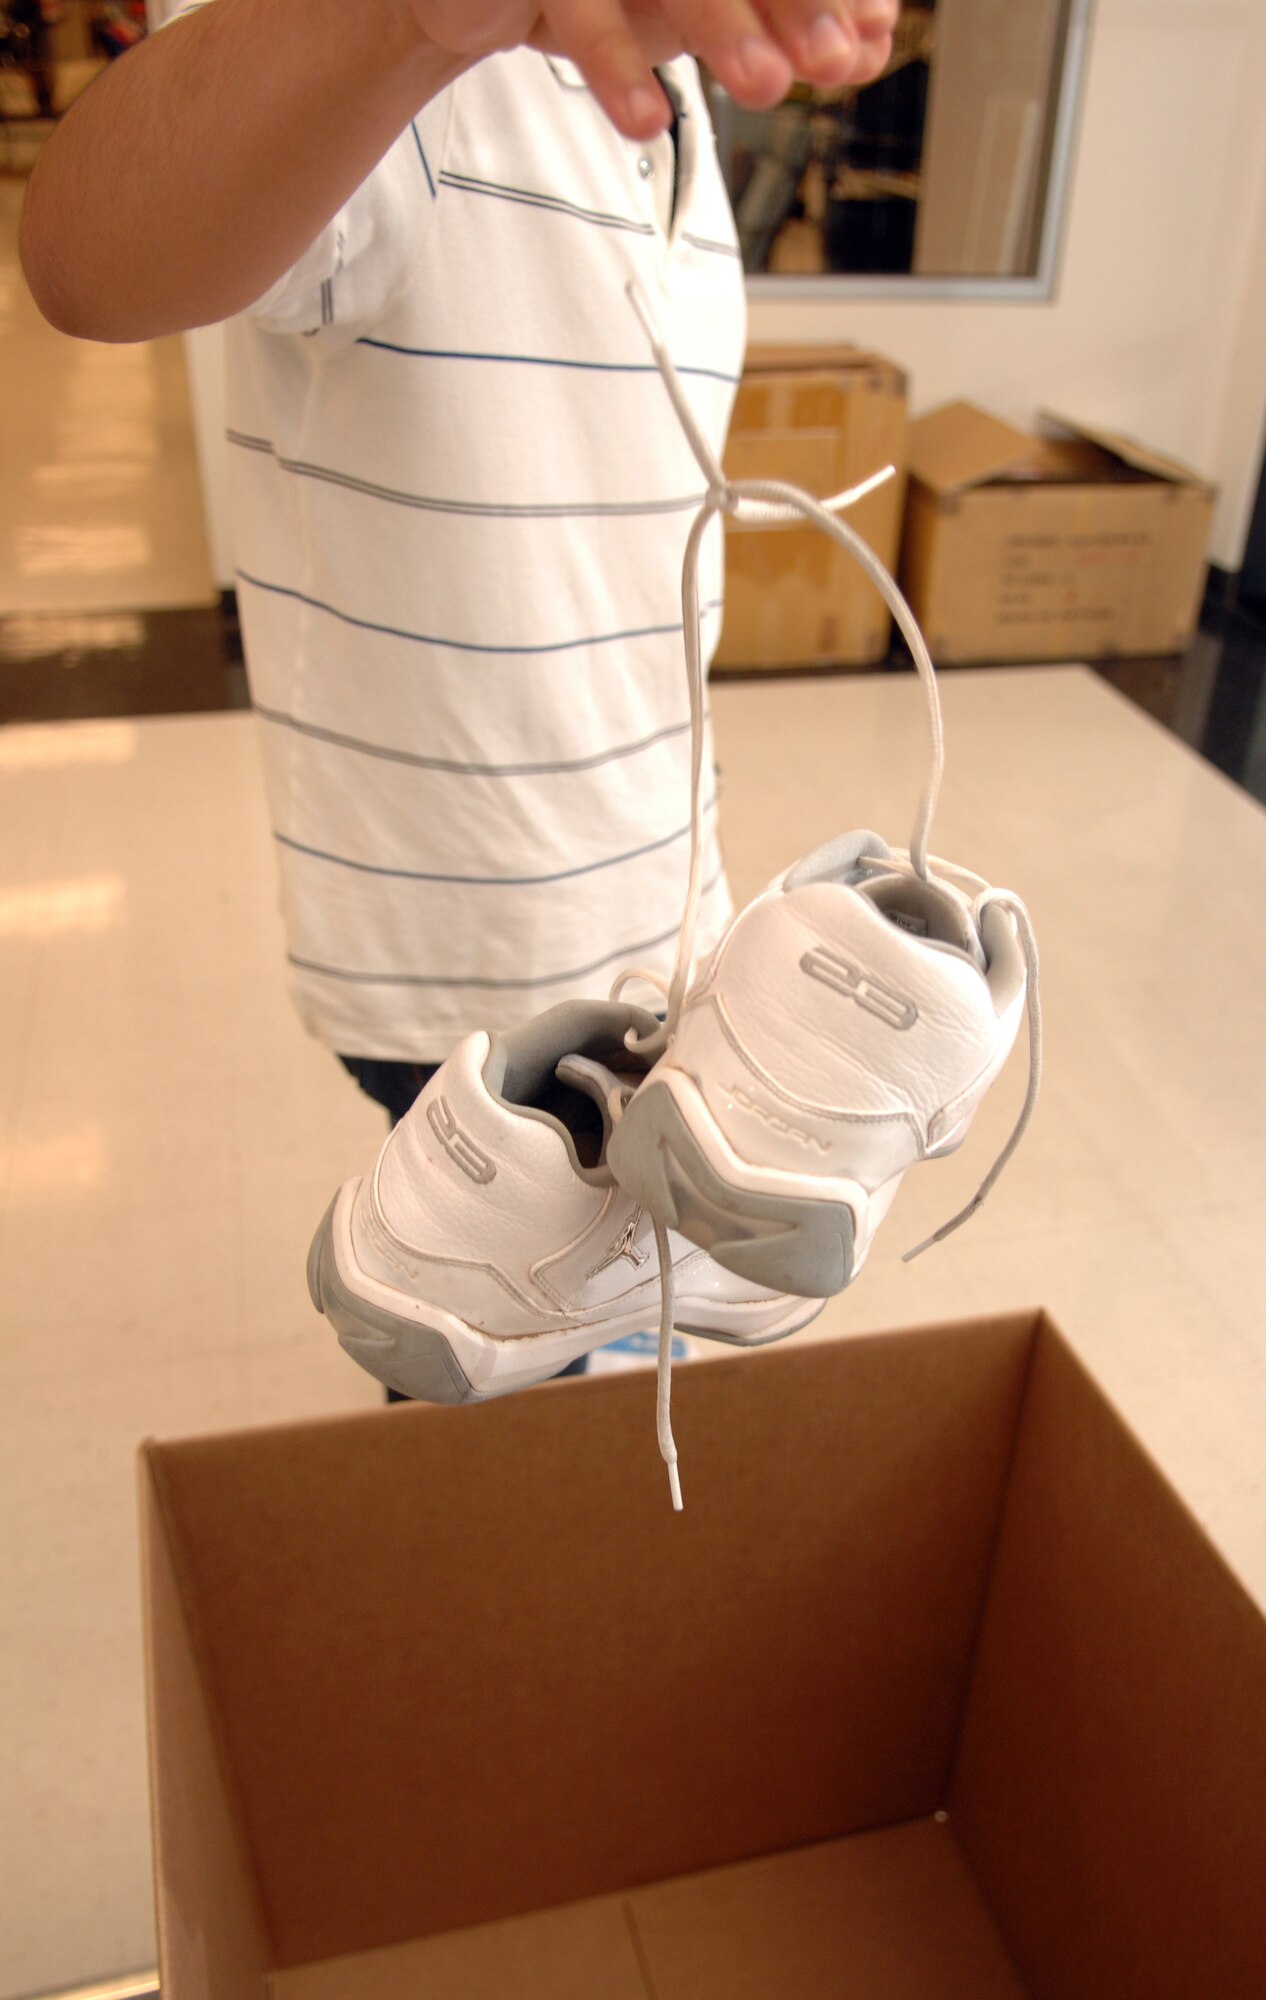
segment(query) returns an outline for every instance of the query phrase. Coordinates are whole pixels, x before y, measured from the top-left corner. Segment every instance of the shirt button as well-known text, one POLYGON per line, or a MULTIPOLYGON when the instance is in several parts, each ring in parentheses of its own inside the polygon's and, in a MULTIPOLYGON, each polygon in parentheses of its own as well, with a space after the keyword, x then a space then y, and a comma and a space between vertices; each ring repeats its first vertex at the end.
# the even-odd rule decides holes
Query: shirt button
POLYGON ((649 156, 644 155, 638 158, 638 172, 644 180, 651 178, 654 172, 654 164, 649 156))

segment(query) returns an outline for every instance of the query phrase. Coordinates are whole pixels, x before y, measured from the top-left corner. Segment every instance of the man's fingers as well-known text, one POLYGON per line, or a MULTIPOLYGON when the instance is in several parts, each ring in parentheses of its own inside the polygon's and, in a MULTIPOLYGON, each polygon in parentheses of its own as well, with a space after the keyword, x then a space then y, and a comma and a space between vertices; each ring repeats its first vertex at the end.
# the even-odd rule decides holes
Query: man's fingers
POLYGON ((855 25, 863 40, 878 39, 891 39, 896 29, 901 10, 901 0, 852 0, 852 12, 855 25))
POLYGON ((856 68, 850 81, 860 88, 876 81, 887 67, 892 55, 892 36, 863 43, 856 68))
POLYGON ((900 0, 626 0, 548 0, 541 17, 550 43, 577 64, 604 110, 619 130, 632 139, 648 139, 665 130, 670 118, 669 106, 650 66, 648 25, 660 19, 684 48, 699 56, 735 100, 756 110, 778 103, 797 79, 829 90, 874 81, 889 61, 900 0))
POLYGON ((854 21, 862 43, 858 72, 853 81, 860 85, 874 81, 888 65, 892 55, 893 41, 901 10, 901 0, 854 0, 854 21))
POLYGON ((899 0, 661 0, 664 13, 676 27, 684 46, 700 56, 733 98, 753 108, 764 108, 780 100, 797 79, 826 89, 870 82, 882 71, 891 54, 891 38, 899 11, 899 0))
POLYGON ((871 81, 887 63, 891 48, 891 36, 899 8, 896 0, 760 0, 769 30, 778 40, 799 79, 827 90, 871 81))
POLYGON ((768 108, 783 99, 795 79, 796 70, 760 12, 747 0, 664 0, 663 12, 673 22, 685 47, 700 57, 731 96, 749 108, 768 108))
POLYGON ((625 10, 618 0, 551 0, 543 11, 553 44, 580 68, 596 98, 617 128, 631 139, 650 139, 666 129, 671 119, 669 104, 629 24, 625 10))

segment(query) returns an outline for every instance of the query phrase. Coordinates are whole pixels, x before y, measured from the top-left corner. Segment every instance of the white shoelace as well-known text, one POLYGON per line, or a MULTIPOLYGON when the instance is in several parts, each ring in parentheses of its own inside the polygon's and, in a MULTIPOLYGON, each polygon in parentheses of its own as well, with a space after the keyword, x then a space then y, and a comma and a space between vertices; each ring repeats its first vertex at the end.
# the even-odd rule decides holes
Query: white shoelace
MULTIPOLYGON (((627 292, 645 332, 676 413, 706 481, 707 493, 691 528, 684 559, 682 587, 684 642, 691 725, 691 845, 688 887, 664 1022, 655 1035, 629 1045, 647 1057, 661 1053, 674 1034, 691 971, 701 892, 702 860, 701 795, 705 700, 698 570, 703 537, 715 516, 727 514, 756 526, 786 525, 802 517, 830 534, 857 560, 885 600, 910 647, 926 697, 930 742, 929 776, 916 815, 910 851, 917 873, 927 878, 927 843, 942 781, 944 762, 942 720, 933 664, 914 616, 891 576, 857 532, 830 512, 853 504, 894 474, 891 465, 824 505, 785 481, 728 481, 688 403, 671 357, 638 287, 631 283, 627 292)), ((613 998, 630 978, 646 976, 636 968, 621 976, 613 990, 613 998)))
MULTIPOLYGON (((667 1467, 674 1511, 682 1511, 683 1504, 678 1465, 678 1454, 672 1430, 670 1413, 672 1344, 674 1329, 674 1290, 671 1255, 666 1228, 652 1217, 661 1288, 661 1305, 657 1363, 657 1434, 660 1452, 667 1467)), ((612 1129, 618 1124, 636 1088, 636 1084, 611 1076, 605 1099, 608 1118, 612 1129)), ((652 981, 659 988, 665 984, 656 974, 652 981)))
MULTIPOLYGON (((849 552, 880 592, 908 646, 925 696, 929 737, 929 772, 916 812, 909 852, 910 871, 929 882, 928 843, 944 774, 943 725, 935 670, 918 622, 893 578, 865 541, 837 515, 893 476, 892 465, 825 503, 780 480, 728 480, 690 406, 661 334, 637 284, 625 287, 650 345, 672 404, 708 486, 692 526, 684 556, 682 586, 684 646, 691 721, 691 808, 688 886, 671 979, 644 968, 627 968, 615 980, 610 996, 616 1000, 633 979, 648 983, 666 997, 665 1017, 657 1032, 640 1039, 630 1030, 628 1048, 653 1064, 673 1040, 690 979, 701 898, 703 853, 701 800, 705 705, 699 560, 704 535, 714 518, 725 515, 753 526, 783 526, 802 520, 821 528, 849 552)), ((1020 898, 1010 891, 990 889, 977 898, 972 911, 978 933, 984 908, 995 903, 1010 914, 1026 962, 1026 1008, 1029 1026, 1029 1077, 1025 1099, 1014 1130, 970 1203, 902 1258, 907 1262, 957 1229, 981 1207, 1016 1150, 1032 1117, 1041 1081, 1042 1036, 1037 945, 1029 913, 1020 898)), ((683 1506, 670 1418, 671 1347, 674 1310, 673 1276, 666 1229, 655 1223, 661 1287, 657 1414, 660 1451, 668 1468, 675 1509, 683 1506)))

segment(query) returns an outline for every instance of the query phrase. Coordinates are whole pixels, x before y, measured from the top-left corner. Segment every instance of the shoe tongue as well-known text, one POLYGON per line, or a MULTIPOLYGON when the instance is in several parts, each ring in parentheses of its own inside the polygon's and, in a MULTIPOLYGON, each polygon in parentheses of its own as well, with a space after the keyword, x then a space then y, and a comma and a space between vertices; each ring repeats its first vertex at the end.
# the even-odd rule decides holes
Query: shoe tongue
POLYGON ((959 951, 981 971, 987 970, 987 963, 968 899, 958 891, 940 882, 929 882, 903 872, 880 873, 858 885, 858 893, 871 902, 887 921, 912 936, 959 951))

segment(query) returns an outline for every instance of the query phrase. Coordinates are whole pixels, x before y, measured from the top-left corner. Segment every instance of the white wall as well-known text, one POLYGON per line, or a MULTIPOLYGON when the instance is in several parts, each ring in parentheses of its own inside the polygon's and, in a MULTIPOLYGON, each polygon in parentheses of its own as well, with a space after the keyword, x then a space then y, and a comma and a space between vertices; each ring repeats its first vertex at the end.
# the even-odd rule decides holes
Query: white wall
MULTIPOLYGON (((1230 571, 1240 567, 1266 429, 1266 0, 1097 0, 1056 297, 1041 304, 753 300, 753 339, 811 343, 847 339, 878 348, 909 370, 915 411, 964 395, 1021 424, 1044 406, 1127 431, 1189 463, 1221 487, 1210 554, 1230 571)), ((217 581, 231 582, 218 395, 219 335, 192 335, 190 357, 217 581)))
POLYGON ((1193 465, 1222 488, 1210 553, 1229 570, 1240 566, 1263 443, 1266 389, 1266 0, 1097 0, 1057 295, 1043 304, 753 301, 752 338, 793 342, 848 339, 879 349, 909 369, 915 411, 964 395, 1014 421, 1027 422, 1043 405, 1123 429, 1193 465))

